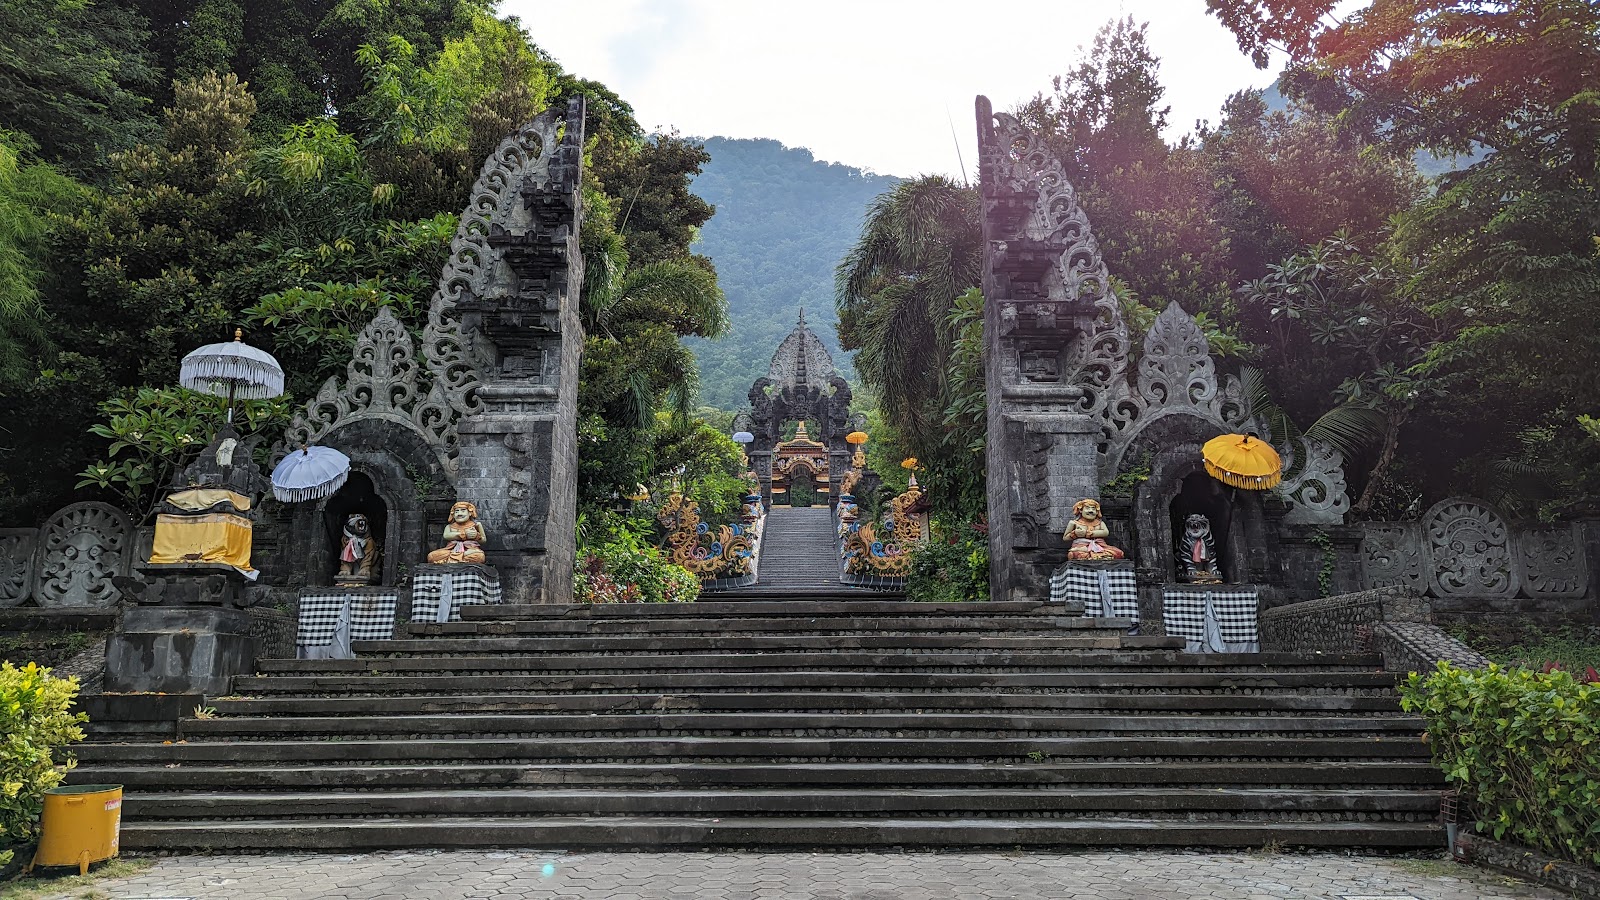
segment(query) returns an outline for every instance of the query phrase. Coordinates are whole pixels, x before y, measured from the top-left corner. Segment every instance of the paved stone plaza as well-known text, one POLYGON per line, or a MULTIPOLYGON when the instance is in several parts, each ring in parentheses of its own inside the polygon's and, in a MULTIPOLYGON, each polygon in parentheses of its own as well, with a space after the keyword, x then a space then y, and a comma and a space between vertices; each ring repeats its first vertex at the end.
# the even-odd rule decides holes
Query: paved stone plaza
MULTIPOLYGON (((141 876, 98 884, 103 893, 119 900, 312 900, 461 900, 503 898, 792 898, 796 900, 907 900, 963 898, 978 900, 1312 900, 1553 900, 1563 895, 1446 861, 1294 854, 1212 854, 1161 852, 898 854, 540 853, 524 852, 391 852, 354 855, 198 856, 164 858, 141 876)), ((84 896, 79 889, 59 899, 84 896)))

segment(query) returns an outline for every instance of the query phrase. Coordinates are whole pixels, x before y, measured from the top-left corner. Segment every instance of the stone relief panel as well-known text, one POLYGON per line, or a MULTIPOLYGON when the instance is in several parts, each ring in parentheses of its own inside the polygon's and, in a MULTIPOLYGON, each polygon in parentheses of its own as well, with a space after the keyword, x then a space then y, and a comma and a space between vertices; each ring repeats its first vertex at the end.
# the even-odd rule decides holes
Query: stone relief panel
POLYGON ((37 532, 36 528, 0 529, 0 608, 17 606, 26 601, 32 595, 37 532))
POLYGON ((1515 537, 1521 568, 1523 589, 1531 598, 1583 597, 1587 592, 1589 579, 1582 535, 1578 524, 1560 526, 1540 526, 1517 530, 1515 537))
POLYGON ((111 580, 115 576, 127 574, 132 561, 134 533, 127 516, 114 507, 103 503, 88 502, 69 505, 58 512, 40 529, 36 597, 41 607, 109 607, 117 602, 119 595, 111 580))
POLYGON ((1301 437, 1296 442, 1277 445, 1284 462, 1285 477, 1276 490, 1292 507, 1284 519, 1286 524, 1323 525, 1342 524, 1351 504, 1347 491, 1341 453, 1326 443, 1301 437))
POLYGON ((1504 519, 1485 503, 1468 498, 1451 498, 1436 504, 1423 518, 1423 532, 1431 562, 1428 572, 1431 586, 1437 596, 1510 597, 1516 594, 1520 580, 1512 548, 1510 532, 1504 519))
POLYGON ((1414 523, 1365 523, 1363 527, 1363 536, 1359 551, 1365 588, 1373 588, 1397 586, 1410 588, 1420 592, 1426 589, 1425 562, 1419 527, 1414 523))

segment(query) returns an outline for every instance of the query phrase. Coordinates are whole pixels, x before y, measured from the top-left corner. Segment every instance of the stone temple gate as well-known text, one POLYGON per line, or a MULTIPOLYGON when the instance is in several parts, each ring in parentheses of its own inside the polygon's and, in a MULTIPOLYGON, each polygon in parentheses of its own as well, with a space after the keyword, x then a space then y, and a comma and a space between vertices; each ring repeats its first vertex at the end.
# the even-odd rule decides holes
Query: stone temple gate
POLYGON ((1208 513, 1216 524, 1223 572, 1229 582, 1261 584, 1266 591, 1285 580, 1279 526, 1340 525, 1349 506, 1340 455, 1315 441, 1274 441, 1285 461, 1284 483, 1271 492, 1236 491, 1224 497, 1204 475, 1199 446, 1218 434, 1251 431, 1272 440, 1267 424, 1255 418, 1235 376, 1219 376, 1203 332, 1176 301, 1165 308, 1136 350, 1089 222, 1059 162, 1040 138, 979 96, 976 105, 983 209, 988 498, 992 599, 1037 599, 1048 595, 1050 572, 1067 557, 1062 535, 1080 498, 1101 498, 1102 487, 1137 465, 1149 473, 1120 510, 1107 498, 1106 517, 1129 550, 1141 584, 1172 582, 1173 522, 1182 511, 1208 513))
POLYGON ((284 588, 329 584, 333 546, 328 525, 357 485, 383 554, 383 585, 402 581, 401 569, 422 560, 456 499, 473 502, 489 535, 484 552, 502 576, 507 602, 562 601, 570 598, 576 510, 576 396, 583 335, 576 309, 584 271, 579 242, 584 103, 576 98, 562 111, 550 111, 505 140, 484 164, 464 210, 421 335, 421 347, 395 315, 383 309, 360 334, 344 378, 330 378, 293 421, 277 450, 279 456, 305 442, 339 448, 352 459, 351 485, 326 501, 283 509, 258 551, 264 572, 283 573, 284 588))
POLYGON ((826 469, 834 474, 848 470, 851 453, 845 437, 854 427, 850 409, 853 394, 847 382, 836 372, 831 356, 818 336, 806 325, 803 310, 794 329, 786 336, 772 356, 768 374, 754 381, 748 395, 750 409, 736 417, 735 429, 751 432, 753 439, 747 451, 760 482, 764 502, 771 506, 775 459, 786 423, 809 420, 818 423, 818 432, 808 437, 826 448, 826 469))

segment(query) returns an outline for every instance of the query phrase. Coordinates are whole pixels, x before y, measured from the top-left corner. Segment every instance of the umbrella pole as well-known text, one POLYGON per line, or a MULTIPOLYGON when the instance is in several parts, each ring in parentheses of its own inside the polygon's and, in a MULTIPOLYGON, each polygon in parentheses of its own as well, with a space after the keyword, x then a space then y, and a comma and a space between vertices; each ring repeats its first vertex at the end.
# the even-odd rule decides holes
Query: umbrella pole
POLYGON ((229 385, 228 402, 226 422, 231 425, 233 418, 233 412, 236 383, 230 380, 229 385))

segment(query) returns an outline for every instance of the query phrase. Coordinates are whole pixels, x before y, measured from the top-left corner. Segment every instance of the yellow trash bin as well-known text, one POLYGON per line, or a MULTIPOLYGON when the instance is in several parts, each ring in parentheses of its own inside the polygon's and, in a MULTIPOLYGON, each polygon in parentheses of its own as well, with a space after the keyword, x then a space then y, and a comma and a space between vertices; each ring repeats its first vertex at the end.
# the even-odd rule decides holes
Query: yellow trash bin
POLYGON ((77 866, 81 874, 86 874, 90 864, 115 857, 118 853, 123 786, 102 784, 62 786, 45 791, 42 818, 42 836, 33 860, 32 866, 77 866))

